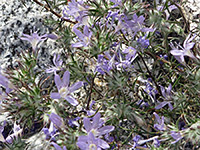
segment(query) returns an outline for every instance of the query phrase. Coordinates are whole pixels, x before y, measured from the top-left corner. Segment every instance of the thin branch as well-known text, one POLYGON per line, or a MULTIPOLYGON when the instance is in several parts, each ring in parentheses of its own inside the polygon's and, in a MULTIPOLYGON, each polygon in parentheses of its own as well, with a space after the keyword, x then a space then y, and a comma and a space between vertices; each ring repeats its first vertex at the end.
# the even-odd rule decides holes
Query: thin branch
POLYGON ((62 21, 63 20, 70 23, 76 24, 77 22, 78 21, 75 22, 65 18, 63 18, 62 17, 62 15, 57 13, 52 9, 42 3, 37 0, 33 0, 34 2, 43 7, 47 10, 49 11, 58 17, 58 18, 62 18, 62 21))
POLYGON ((141 54, 139 52, 138 54, 142 60, 143 64, 144 62, 145 68, 146 68, 148 73, 152 79, 160 95, 161 95, 161 91, 160 88, 155 80, 154 75, 153 77, 149 69, 148 70, 148 65, 147 67, 146 63, 143 58, 141 54))

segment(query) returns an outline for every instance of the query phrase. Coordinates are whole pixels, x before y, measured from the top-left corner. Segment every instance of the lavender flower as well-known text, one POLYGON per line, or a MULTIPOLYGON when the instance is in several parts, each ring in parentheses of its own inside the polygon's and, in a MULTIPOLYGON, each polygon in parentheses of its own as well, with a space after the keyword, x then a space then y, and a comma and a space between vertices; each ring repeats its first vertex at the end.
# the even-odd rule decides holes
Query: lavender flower
POLYGON ((96 102, 94 101, 92 101, 89 107, 89 110, 87 110, 87 115, 90 116, 95 114, 96 110, 93 110, 92 107, 96 102))
POLYGON ((35 51, 37 49, 37 45, 41 42, 47 39, 48 38, 55 40, 57 39, 57 36, 53 34, 47 34, 40 36, 36 33, 38 32, 35 32, 30 35, 26 34, 22 34, 23 37, 20 37, 21 40, 25 40, 31 43, 33 51, 35 51))
POLYGON ((65 9, 67 8, 63 9, 63 16, 66 17, 68 15, 72 16, 77 21, 81 24, 86 24, 84 25, 88 24, 88 18, 87 14, 88 6, 84 6, 84 1, 82 0, 77 1, 73 0, 70 0, 72 1, 68 3, 68 5, 67 9, 65 9))
POLYGON ((6 89, 6 93, 10 93, 14 88, 14 85, 8 80, 10 79, 8 79, 0 73, 0 85, 4 86, 6 89))
POLYGON ((53 61, 53 62, 55 66, 56 67, 54 67, 47 69, 46 68, 46 73, 50 73, 54 72, 55 75, 57 73, 55 72, 61 70, 61 68, 63 61, 62 60, 58 60, 60 59, 60 55, 58 54, 56 58, 56 54, 54 54, 53 61))
POLYGON ((147 38, 146 40, 146 35, 142 37, 142 36, 139 37, 137 41, 139 45, 143 48, 148 48, 149 44, 149 40, 147 38))
POLYGON ((131 47, 129 47, 122 51, 123 53, 127 54, 126 57, 127 60, 129 60, 134 57, 135 57, 137 52, 134 48, 130 46, 131 47))
POLYGON ((153 87, 152 83, 152 79, 150 78, 148 78, 146 84, 146 88, 144 90, 153 100, 156 99, 156 94, 158 93, 156 89, 153 87))
POLYGON ((154 128, 161 131, 164 130, 165 130, 164 117, 163 115, 162 118, 159 117, 157 113, 153 112, 155 113, 153 113, 155 117, 158 124, 154 124, 154 128))
POLYGON ((107 21, 110 16, 112 19, 111 25, 113 25, 114 21, 117 17, 119 12, 119 10, 115 12, 110 10, 109 9, 108 14, 106 17, 107 21))
POLYGON ((169 107, 172 112, 173 108, 173 107, 170 101, 171 101, 172 97, 171 91, 172 87, 172 86, 170 83, 168 87, 166 91, 165 89, 162 85, 161 87, 160 85, 162 94, 166 101, 161 102, 160 104, 155 107, 155 109, 160 109, 166 105, 168 104, 169 107))
POLYGON ((55 113, 51 113, 49 116, 49 118, 53 124, 60 128, 64 126, 64 122, 62 118, 56 114, 55 113))
POLYGON ((55 137, 56 135, 57 130, 53 124, 53 121, 52 123, 51 121, 50 126, 49 128, 43 128, 42 130, 46 136, 46 140, 51 140, 56 141, 55 137))
POLYGON ((127 51, 128 55, 127 53, 126 58, 127 59, 123 60, 123 57, 120 51, 118 51, 118 58, 116 63, 115 64, 117 70, 123 70, 128 71, 129 68, 131 68, 131 69, 135 66, 131 65, 134 60, 136 57, 135 53, 134 55, 135 51, 134 50, 130 48, 131 49, 127 49, 123 52, 126 53, 127 51))
POLYGON ((109 72, 113 67, 115 56, 114 54, 111 58, 111 54, 110 56, 109 52, 104 52, 105 55, 102 54, 98 55, 97 64, 96 68, 95 69, 95 73, 96 71, 98 72, 102 74, 102 75, 109 72))
POLYGON ((172 49, 170 52, 180 63, 185 65, 185 61, 184 56, 188 56, 194 59, 195 59, 195 57, 190 50, 192 49, 195 44, 194 42, 190 42, 195 38, 195 34, 194 36, 190 38, 191 34, 189 34, 185 40, 183 44, 183 47, 179 45, 177 46, 179 47, 176 47, 171 43, 170 45, 172 49), (182 49, 177 48, 180 47, 182 49))
POLYGON ((138 150, 140 149, 136 149, 138 148, 136 147, 147 148, 146 145, 142 146, 139 146, 143 144, 146 142, 142 142, 142 144, 140 142, 139 144, 141 137, 140 135, 136 135, 136 137, 135 135, 133 139, 134 143, 132 146, 132 150, 133 149, 137 148, 135 149, 138 150))
POLYGON ((79 127, 80 126, 78 122, 77 122, 80 118, 81 117, 77 117, 73 119, 69 119, 68 122, 69 126, 72 127, 76 126, 79 127))
MULTIPOLYGON (((169 9, 167 10, 164 11, 166 15, 166 20, 168 20, 170 16, 170 12, 171 14, 172 10, 177 9, 177 6, 173 5, 171 5, 167 8, 169 9), (169 10, 169 13, 168 11, 169 10)), ((157 9, 159 11, 163 11, 164 6, 158 6, 157 9)))
POLYGON ((74 92, 76 90, 83 86, 83 82, 81 81, 77 82, 71 86, 69 86, 70 75, 69 71, 66 71, 63 76, 63 80, 61 82, 61 79, 59 75, 55 74, 54 80, 58 90, 58 93, 51 93, 51 98, 56 99, 64 98, 66 100, 72 105, 74 106, 78 105, 78 101, 73 97, 70 94, 74 92))
POLYGON ((84 118, 83 120, 84 126, 87 132, 88 133, 92 132, 95 137, 99 137, 100 136, 108 133, 114 130, 114 126, 106 126, 102 127, 102 126, 104 122, 100 119, 101 115, 99 112, 93 117, 93 121, 91 124, 90 119, 91 118, 84 118))
MULTIPOLYGON (((166 55, 163 56, 162 54, 160 55, 159 55, 161 59, 166 60, 168 60, 168 56, 166 55)), ((160 61, 160 64, 163 65, 163 61, 160 61)))
POLYGON ((110 147, 107 142, 101 139, 97 138, 96 139, 92 132, 91 132, 86 136, 79 136, 78 139, 77 143, 76 143, 78 147, 82 150, 97 150, 108 149, 110 147))
POLYGON ((23 129, 19 128, 21 127, 15 123, 14 124, 13 133, 6 138, 6 142, 11 143, 12 143, 14 138, 18 138, 18 136, 21 136, 23 129))
POLYGON ((143 101, 145 100, 140 100, 135 104, 139 105, 139 108, 148 107, 149 107, 149 106, 148 102, 143 101))
POLYGON ((89 45, 92 34, 92 31, 91 33, 87 25, 85 25, 83 31, 83 33, 80 31, 75 27, 73 29, 74 32, 78 37, 80 41, 74 44, 72 44, 72 47, 87 47, 89 45))
POLYGON ((129 19, 126 15, 124 19, 126 24, 125 23, 125 28, 127 28, 130 35, 131 34, 134 38, 136 34, 136 33, 140 31, 143 32, 152 32, 155 30, 153 29, 144 27, 144 22, 145 18, 143 16, 139 16, 139 18, 135 13, 132 18, 133 19, 129 19), (131 33, 134 32, 133 34, 131 33))
POLYGON ((171 133, 170 134, 175 141, 173 142, 170 143, 173 144, 174 144, 183 138, 183 137, 180 132, 171 131, 171 133))
POLYGON ((154 147, 158 148, 159 146, 160 148, 160 142, 156 137, 153 141, 154 145, 154 147))

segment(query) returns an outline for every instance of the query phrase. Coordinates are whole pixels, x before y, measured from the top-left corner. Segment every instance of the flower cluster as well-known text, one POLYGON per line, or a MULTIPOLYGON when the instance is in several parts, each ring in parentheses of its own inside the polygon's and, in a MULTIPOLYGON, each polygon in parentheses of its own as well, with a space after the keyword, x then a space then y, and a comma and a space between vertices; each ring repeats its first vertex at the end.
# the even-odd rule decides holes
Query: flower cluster
POLYGON ((56 21, 54 17, 49 17, 47 22, 56 34, 42 34, 35 32, 29 34, 23 34, 19 38, 30 43, 33 51, 21 51, 20 58, 14 65, 1 69, 0 78, 0 111, 5 117, 0 122, 0 141, 10 149, 41 149, 74 150, 135 149, 199 149, 200 129, 199 103, 200 99, 200 55, 197 40, 200 32, 197 28, 195 32, 189 29, 188 22, 182 12, 182 4, 171 0, 160 2, 144 1, 110 0, 68 0, 63 3, 56 1, 40 1, 35 2, 60 18, 56 21), (59 53, 54 53, 51 60, 46 60, 50 63, 41 67, 41 57, 40 44, 48 39, 55 40, 63 50, 59 53), (28 138, 34 134, 42 143, 38 146, 36 141, 26 142, 28 138), (179 15, 172 15, 179 11, 179 15))

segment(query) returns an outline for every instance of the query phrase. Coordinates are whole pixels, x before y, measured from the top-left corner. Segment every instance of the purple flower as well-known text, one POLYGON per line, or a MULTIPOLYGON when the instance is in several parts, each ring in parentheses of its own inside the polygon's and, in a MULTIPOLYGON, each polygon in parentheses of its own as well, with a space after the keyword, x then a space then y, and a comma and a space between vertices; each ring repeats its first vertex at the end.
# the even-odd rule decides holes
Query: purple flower
POLYGON ((73 119, 69 119, 68 122, 69 126, 74 127, 75 126, 79 127, 79 123, 77 122, 80 118, 81 117, 77 117, 73 119))
POLYGON ((166 91, 165 89, 162 85, 161 87, 160 85, 162 94, 166 101, 164 101, 160 103, 158 103, 160 104, 156 106, 155 109, 160 109, 166 105, 168 104, 169 107, 172 112, 173 108, 173 107, 170 101, 171 101, 172 97, 170 96, 172 96, 171 92, 172 86, 170 83, 168 87, 166 91))
POLYGON ((14 122, 13 133, 6 138, 6 142, 10 143, 11 144, 12 143, 14 138, 18 138, 18 136, 21 136, 23 129, 19 128, 21 127, 15 123, 14 122))
POLYGON ((87 47, 89 45, 92 34, 92 31, 91 33, 87 25, 85 25, 83 31, 83 33, 80 31, 75 27, 73 29, 74 33, 78 36, 79 40, 80 41, 74 44, 72 44, 72 47, 87 47))
POLYGON ((128 31, 134 38, 136 34, 136 33, 140 31, 143 32, 152 32, 155 30, 153 29, 144 27, 144 22, 145 18, 143 16, 139 16, 139 17, 135 14, 137 13, 135 13, 132 18, 133 19, 129 19, 126 15, 124 19, 126 24, 125 23, 125 27, 129 30, 128 31), (131 33, 134 32, 134 34, 131 33))
POLYGON ((153 112, 155 113, 153 113, 155 117, 158 124, 154 124, 154 128, 161 131, 164 130, 165 130, 164 117, 163 115, 162 118, 159 117, 157 113, 153 112))
POLYGON ((147 37, 145 36, 142 37, 141 35, 137 41, 142 48, 148 48, 149 44, 149 40, 145 38, 147 37))
POLYGON ((90 116, 95 114, 96 110, 93 110, 92 107, 96 102, 94 101, 92 101, 89 108, 91 110, 87 110, 87 115, 90 116))
POLYGON ((76 90, 83 86, 83 82, 81 81, 77 82, 71 86, 69 86, 70 75, 69 71, 65 71, 64 75, 63 76, 63 80, 61 80, 60 76, 57 74, 56 73, 54 78, 58 91, 58 93, 51 93, 51 98, 56 99, 64 98, 66 100, 72 105, 74 106, 78 105, 78 101, 73 97, 70 94, 74 92, 76 90))
MULTIPOLYGON (((166 20, 168 20, 170 16, 171 11, 175 9, 176 9, 178 8, 174 5, 170 5, 168 8, 168 10, 166 10, 164 11, 166 15, 166 20), (169 13, 168 11, 169 10, 169 13)), ((163 11, 164 6, 158 6, 157 9, 159 11, 163 11)), ((179 5, 179 4, 178 3, 178 5, 179 5)))
POLYGON ((131 60, 130 59, 135 57, 137 52, 133 47, 128 47, 128 48, 122 51, 123 53, 127 54, 126 57, 127 60, 131 60))
POLYGON ((146 83, 146 88, 144 90, 152 99, 156 99, 156 94, 158 93, 156 89, 153 87, 152 82, 150 78, 149 77, 146 83))
POLYGON ((10 79, 8 79, 0 73, 0 85, 4 86, 6 89, 6 93, 10 93, 14 88, 14 85, 8 80, 10 79))
POLYGON ((99 137, 100 136, 108 133, 114 130, 114 126, 106 126, 102 127, 103 123, 104 122, 100 119, 101 115, 99 112, 93 117, 93 121, 91 124, 90 118, 84 118, 83 120, 84 126, 87 132, 88 133, 92 132, 95 137, 99 137))
POLYGON ((106 149, 110 148, 110 147, 107 142, 101 139, 97 138, 96 139, 92 132, 91 132, 86 136, 79 136, 78 139, 77 143, 76 143, 78 147, 82 150, 99 150, 106 149))
POLYGON ((159 146, 160 148, 160 142, 156 137, 153 141, 154 145, 154 147, 158 148, 159 146))
POLYGON ((122 15, 117 16, 118 20, 117 26, 115 28, 115 33, 121 30, 124 31, 122 30, 126 29, 126 22, 125 24, 123 20, 124 20, 123 16, 124 18, 124 14, 120 14, 122 15))
MULTIPOLYGON (((162 54, 160 55, 159 55, 161 59, 167 60, 168 58, 168 56, 166 55, 163 56, 162 54)), ((160 61, 160 64, 163 65, 163 61, 160 61)))
POLYGON ((62 118, 56 114, 55 113, 51 113, 49 116, 49 118, 54 125, 57 125, 55 126, 60 128, 64 126, 64 122, 62 118))
POLYGON ((56 135, 57 130, 53 124, 53 121, 52 123, 51 121, 50 126, 49 128, 43 128, 42 130, 46 136, 46 140, 51 140, 56 141, 55 137, 56 135))
POLYGON ((35 32, 30 35, 26 34, 22 34, 23 37, 20 37, 21 40, 25 40, 30 42, 32 46, 33 51, 35 51, 37 49, 37 45, 42 41, 46 40, 48 38, 52 38, 50 39, 56 40, 57 38, 57 36, 53 34, 47 34, 40 36, 36 33, 38 32, 35 32))
POLYGON ((69 15, 73 17, 74 17, 75 20, 82 24, 88 24, 87 21, 88 23, 88 18, 87 14, 88 6, 84 6, 84 1, 82 0, 77 1, 73 0, 70 0, 72 1, 68 3, 68 5, 67 10, 65 7, 63 10, 63 17, 67 17, 65 16, 69 15))
POLYGON ((104 56, 103 54, 98 55, 97 64, 96 68, 95 69, 95 73, 96 71, 98 72, 102 74, 102 75, 109 72, 113 67, 114 62, 115 58, 115 53, 112 57, 109 53, 110 52, 105 51, 107 52, 104 52, 104 56))
POLYGON ((118 16, 119 10, 115 12, 114 12, 110 10, 109 9, 108 14, 106 17, 107 20, 110 16, 112 19, 111 25, 113 25, 115 18, 118 16))
POLYGON ((140 149, 137 149, 137 146, 141 147, 142 148, 146 148, 146 145, 142 146, 139 145, 143 145, 139 143, 139 141, 141 138, 141 136, 140 135, 136 135, 136 137, 135 135, 133 139, 134 143, 132 146, 133 149, 135 149, 136 147, 136 150, 138 150, 140 149))
POLYGON ((183 137, 180 132, 171 131, 170 134, 175 141, 173 142, 171 142, 171 144, 175 144, 177 142, 181 139, 183 138, 183 137))
POLYGON ((57 143, 54 142, 51 142, 51 143, 55 148, 57 150, 67 150, 66 146, 65 145, 62 149, 57 143))
POLYGON ((134 60, 136 57, 134 50, 130 48, 131 49, 125 49, 124 52, 125 53, 127 52, 128 54, 126 55, 126 59, 123 59, 123 57, 120 51, 119 50, 117 54, 118 54, 117 60, 115 64, 116 69, 119 70, 123 70, 128 71, 129 67, 132 71, 132 68, 135 66, 131 65, 134 60))
POLYGON ((139 108, 148 107, 149 106, 148 102, 145 102, 144 100, 140 100, 135 104, 139 105, 139 108))
POLYGON ((50 73, 54 72, 55 75, 57 73, 55 72, 61 70, 61 68, 63 61, 62 60, 58 60, 60 59, 60 55, 58 54, 56 58, 56 54, 54 54, 53 61, 53 62, 55 66, 56 67, 54 67, 47 69, 46 68, 46 73, 50 73))
POLYGON ((195 57, 190 50, 191 49, 192 49, 195 44, 194 42, 190 42, 197 36, 194 35, 191 39, 190 36, 192 34, 189 34, 185 40, 183 44, 183 47, 179 45, 177 46, 179 47, 176 47, 171 43, 170 45, 172 49, 170 52, 181 64, 185 64, 185 61, 184 56, 188 56, 192 58, 196 58, 195 57), (180 47, 182 49, 177 48, 180 47))

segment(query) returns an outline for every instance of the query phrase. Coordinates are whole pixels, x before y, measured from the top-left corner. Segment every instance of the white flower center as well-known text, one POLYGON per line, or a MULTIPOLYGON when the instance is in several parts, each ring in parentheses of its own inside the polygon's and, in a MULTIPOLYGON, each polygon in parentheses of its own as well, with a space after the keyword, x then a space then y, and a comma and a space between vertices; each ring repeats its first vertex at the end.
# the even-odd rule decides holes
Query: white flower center
POLYGON ((65 98, 69 93, 69 91, 67 87, 62 87, 59 91, 60 96, 63 98, 65 98))
POLYGON ((79 11, 82 11, 86 10, 83 6, 79 5, 78 6, 79 11))
POLYGON ((97 146, 94 144, 90 144, 89 146, 89 150, 97 150, 97 146))
POLYGON ((92 129, 91 131, 95 137, 96 136, 98 135, 98 131, 96 129, 92 129))
POLYGON ((132 55, 133 55, 135 51, 133 49, 129 49, 129 53, 132 55))
POLYGON ((32 46, 32 48, 36 48, 36 47, 38 43, 38 39, 34 38, 33 38, 31 42, 32 46))
POLYGON ((85 43, 88 44, 90 40, 89 37, 85 37, 84 40, 85 38, 85 43))

